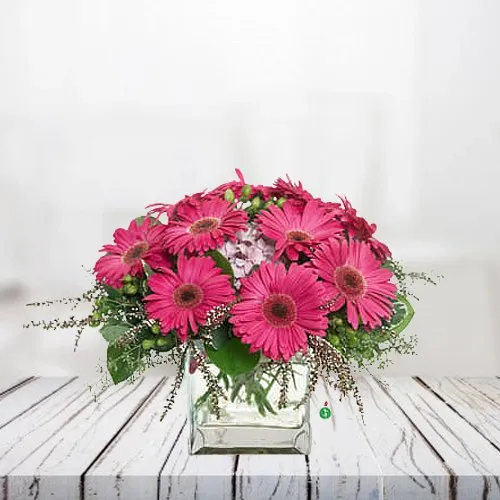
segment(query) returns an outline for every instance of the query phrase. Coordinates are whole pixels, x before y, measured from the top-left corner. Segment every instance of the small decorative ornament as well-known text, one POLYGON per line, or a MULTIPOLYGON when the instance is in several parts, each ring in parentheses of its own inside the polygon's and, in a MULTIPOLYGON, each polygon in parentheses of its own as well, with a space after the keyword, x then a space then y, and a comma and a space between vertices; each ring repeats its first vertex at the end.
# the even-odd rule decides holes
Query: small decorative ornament
MULTIPOLYGON (((388 353, 412 354, 416 338, 402 335, 413 315, 406 278, 435 282, 423 273, 406 273, 400 264, 393 260, 388 246, 374 238, 376 226, 361 218, 346 198, 340 198, 341 203, 323 201, 289 179, 279 179, 271 186, 247 184, 238 169, 238 180, 223 184, 210 191, 189 195, 174 204, 152 204, 149 211, 113 233, 113 243, 102 246, 102 255, 94 266, 95 283, 81 297, 28 304, 42 306, 59 302, 76 307, 84 302, 91 304, 92 312, 79 319, 73 315, 68 319, 34 322, 24 325, 52 329, 67 328, 76 329, 75 349, 81 334, 89 326, 97 328, 108 345, 106 369, 109 383, 133 382, 149 368, 168 362, 178 367, 162 417, 168 419, 183 382, 187 379, 189 434, 189 453, 310 453, 310 400, 319 378, 333 381, 341 396, 353 395, 363 416, 363 405, 350 367, 378 363, 379 369, 389 362, 388 353)), ((318 413, 323 420, 333 417, 327 401, 318 413)))

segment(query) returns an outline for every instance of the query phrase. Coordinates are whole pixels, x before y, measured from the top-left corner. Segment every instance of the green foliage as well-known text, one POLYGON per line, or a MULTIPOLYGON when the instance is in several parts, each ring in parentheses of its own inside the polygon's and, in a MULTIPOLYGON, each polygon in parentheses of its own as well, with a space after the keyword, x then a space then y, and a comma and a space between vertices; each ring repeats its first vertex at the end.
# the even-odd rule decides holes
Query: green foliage
POLYGON ((206 255, 212 258, 215 262, 216 266, 220 268, 223 274, 229 275, 232 283, 234 283, 234 273, 231 265, 227 258, 220 253, 220 252, 216 250, 206 252, 206 255))
POLYGON ((231 335, 231 326, 226 322, 211 331, 210 334, 213 347, 217 350, 224 346, 224 345, 229 339, 231 335))
POLYGON ((224 373, 232 377, 247 373, 257 366, 260 358, 260 353, 249 353, 249 345, 243 344, 237 337, 232 337, 217 349, 207 344, 205 347, 208 358, 224 373))
POLYGON ((103 338, 109 342, 113 342, 117 340, 124 334, 133 326, 111 317, 106 324, 100 329, 100 333, 102 334, 103 338))
POLYGON ((344 313, 337 312, 329 316, 329 327, 327 333, 327 339, 331 345, 337 349, 346 360, 356 362, 359 368, 371 364, 377 364, 380 369, 388 365, 391 361, 388 356, 391 351, 400 354, 414 354, 416 339, 413 335, 406 338, 401 334, 410 322, 414 314, 414 310, 408 300, 403 295, 398 294, 394 306, 394 313, 389 321, 385 321, 381 327, 367 332, 361 324, 357 330, 352 329, 348 323, 344 313))
POLYGON ((107 368, 115 385, 131 377, 135 371, 139 369, 141 365, 141 359, 144 352, 141 345, 128 346, 130 345, 118 346, 115 344, 109 344, 107 351, 107 368))

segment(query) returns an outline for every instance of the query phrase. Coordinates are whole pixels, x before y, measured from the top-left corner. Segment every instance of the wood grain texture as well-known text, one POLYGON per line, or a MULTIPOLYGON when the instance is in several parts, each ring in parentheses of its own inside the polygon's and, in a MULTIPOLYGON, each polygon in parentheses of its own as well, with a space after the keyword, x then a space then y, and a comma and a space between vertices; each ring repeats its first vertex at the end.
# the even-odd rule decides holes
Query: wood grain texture
MULTIPOLYGON (((442 461, 394 402, 371 377, 364 377, 357 382, 363 402, 365 415, 363 423, 358 417, 359 432, 364 434, 380 466, 383 480, 383 499, 418 499, 422 498, 443 499, 449 498, 449 472, 442 461)), ((350 400, 354 410, 354 401, 350 400)))
POLYGON ((37 378, 26 383, 18 386, 14 390, 5 392, 0 398, 0 402, 2 409, 0 416, 0 429, 20 415, 52 395, 70 382, 75 378, 64 377, 45 377, 43 378, 37 378))
POLYGON ((422 377, 422 382, 424 383, 448 404, 454 411, 465 419, 486 439, 492 443, 500 450, 500 398, 496 401, 492 398, 486 396, 472 385, 467 383, 467 379, 455 379, 447 377, 443 378, 429 377, 422 377))
POLYGON ((176 401, 177 411, 184 415, 182 428, 173 442, 171 450, 167 457, 160 475, 158 500, 211 499, 229 500, 234 498, 234 477, 238 455, 189 455, 189 427, 186 421, 187 407, 187 399, 185 389, 179 393, 176 401))
POLYGON ((500 452, 498 428, 500 404, 500 379, 421 378, 401 377, 359 378, 358 382, 365 409, 364 424, 352 397, 338 401, 338 392, 320 384, 311 402, 312 447, 310 455, 188 455, 189 427, 187 423, 187 397, 184 386, 165 419, 160 421, 164 402, 173 382, 172 378, 146 377, 134 385, 123 384, 101 392, 96 403, 87 387, 80 380, 32 378, 0 393, 0 417, 4 423, 0 430, 0 500, 43 499, 69 500, 204 499, 250 500, 264 498, 276 500, 351 499, 490 499, 500 499, 500 452), (333 411, 333 419, 321 419, 319 410, 326 400, 333 411))
POLYGON ((38 426, 35 430, 30 426, 24 427, 24 433, 30 432, 41 443, 18 465, 11 469, 3 484, 4 500, 24 499, 31 495, 39 499, 46 498, 65 500, 81 500, 81 477, 115 436, 151 394, 161 380, 157 377, 140 378, 135 384, 124 384, 109 389, 102 395, 96 404, 89 394, 85 398, 78 397, 62 402, 57 413, 55 429, 46 419, 45 426, 38 426), (50 428, 50 435, 46 427, 50 428))
POLYGON ((181 432, 186 424, 186 412, 185 401, 178 399, 163 421, 160 420, 165 400, 173 385, 173 378, 163 379, 152 395, 127 424, 116 438, 106 449, 87 472, 84 479, 85 498, 100 500, 136 500, 140 498, 158 498, 159 476, 181 432))
POLYGON ((0 397, 4 395, 8 392, 12 392, 21 386, 35 379, 35 377, 21 377, 23 378, 17 377, 3 377, 0 381, 0 397))
POLYGON ((347 397, 339 402, 339 393, 320 382, 311 402, 312 449, 309 458, 309 473, 311 481, 311 497, 321 499, 342 499, 346 498, 361 499, 379 499, 382 491, 382 474, 379 464, 364 435, 360 431, 357 412, 347 397), (319 410, 327 400, 333 412, 333 419, 322 419, 319 414, 319 410))
POLYGON ((466 500, 475 498, 492 499, 500 499, 500 467, 499 452, 465 420, 421 384, 410 377, 396 377, 390 378, 380 377, 381 386, 389 394, 428 441, 433 448, 442 458, 450 470, 450 497, 466 500))

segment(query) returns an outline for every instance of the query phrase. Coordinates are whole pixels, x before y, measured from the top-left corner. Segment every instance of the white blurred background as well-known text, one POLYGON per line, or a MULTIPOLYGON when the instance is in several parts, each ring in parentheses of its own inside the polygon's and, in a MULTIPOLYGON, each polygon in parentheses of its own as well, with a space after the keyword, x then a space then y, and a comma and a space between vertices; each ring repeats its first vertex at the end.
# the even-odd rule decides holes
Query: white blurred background
MULTIPOLYGON (((336 194, 346 194, 362 216, 378 225, 378 235, 411 270, 434 271, 445 276, 438 287, 417 286, 417 313, 409 332, 419 335, 418 357, 397 358, 387 374, 500 375, 500 204, 497 197, 500 178, 500 2, 496 0, 418 0, 315 1, 283 0, 246 2, 231 0, 146 1, 116 0, 21 0, 0 2, 0 378, 33 374, 94 374, 98 358, 104 359, 105 345, 95 329, 84 333, 77 353, 73 353, 73 333, 22 330, 21 323, 47 314, 23 306, 32 300, 80 294, 90 282, 85 270, 93 266, 101 244, 111 242, 114 228, 125 226, 151 202, 168 202, 234 178, 234 167, 242 169, 248 182, 267 183, 287 173, 318 196, 333 199, 336 194)), ((48 315, 69 316, 70 310, 55 308, 48 315)))

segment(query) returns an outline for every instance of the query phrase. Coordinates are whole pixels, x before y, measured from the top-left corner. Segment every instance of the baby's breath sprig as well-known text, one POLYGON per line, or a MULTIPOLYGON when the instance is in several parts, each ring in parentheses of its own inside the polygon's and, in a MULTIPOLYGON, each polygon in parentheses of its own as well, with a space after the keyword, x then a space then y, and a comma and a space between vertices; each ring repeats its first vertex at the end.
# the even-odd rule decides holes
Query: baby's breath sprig
POLYGON ((188 345, 193 357, 197 363, 197 367, 201 372, 205 381, 209 395, 211 406, 214 413, 219 420, 221 416, 221 410, 219 402, 219 399, 228 399, 228 398, 224 390, 219 384, 217 377, 210 371, 205 357, 192 340, 188 340, 188 345))
POLYGON ((280 379, 278 382, 280 386, 280 392, 278 404, 278 409, 282 409, 286 407, 288 403, 288 396, 290 377, 292 369, 291 365, 288 363, 284 363, 279 366, 280 379))
POLYGON ((174 402, 178 392, 182 384, 184 376, 184 365, 189 349, 187 344, 181 344, 173 349, 178 351, 179 357, 179 363, 177 369, 177 371, 172 388, 169 393, 166 399, 163 412, 160 418, 160 422, 164 419, 169 410, 173 407, 174 402))
POLYGON ((309 339, 309 344, 318 367, 319 372, 326 383, 339 390, 341 395, 341 399, 352 393, 355 399, 362 418, 364 414, 363 405, 356 382, 353 378, 349 364, 335 348, 327 341, 320 337, 311 336, 309 339), (336 376, 336 380, 333 384, 332 376, 336 376))

